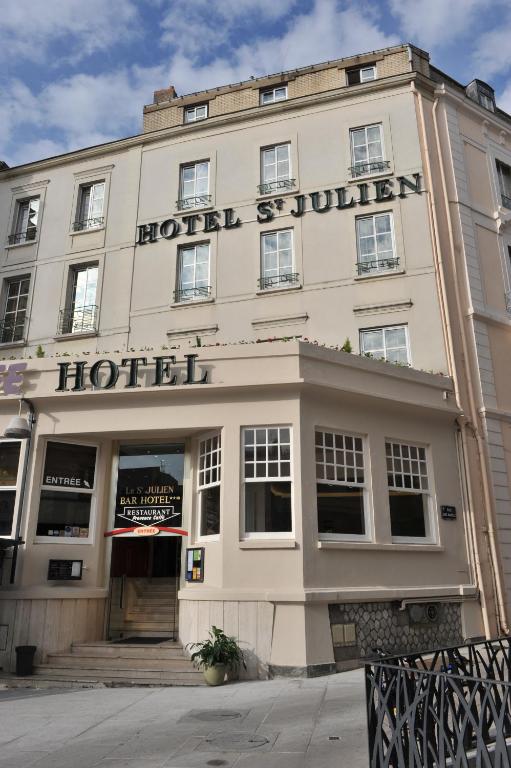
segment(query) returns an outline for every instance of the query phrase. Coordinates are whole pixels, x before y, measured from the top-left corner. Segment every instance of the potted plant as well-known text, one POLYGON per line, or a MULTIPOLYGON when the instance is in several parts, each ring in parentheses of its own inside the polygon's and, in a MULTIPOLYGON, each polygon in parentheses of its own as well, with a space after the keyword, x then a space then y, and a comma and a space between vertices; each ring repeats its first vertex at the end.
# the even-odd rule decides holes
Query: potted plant
POLYGON ((223 684, 227 670, 237 669, 241 665, 246 668, 243 652, 234 637, 227 636, 220 627, 212 626, 207 640, 188 644, 187 648, 195 649, 191 655, 191 660, 198 668, 202 669, 206 683, 213 686, 223 684))

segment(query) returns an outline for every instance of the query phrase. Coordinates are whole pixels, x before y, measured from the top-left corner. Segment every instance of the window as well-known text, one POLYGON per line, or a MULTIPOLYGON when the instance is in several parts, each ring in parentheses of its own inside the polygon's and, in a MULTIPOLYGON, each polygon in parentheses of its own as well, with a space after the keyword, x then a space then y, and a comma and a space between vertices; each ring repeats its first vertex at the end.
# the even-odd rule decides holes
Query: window
POLYGON ((424 447, 396 442, 386 441, 386 455, 392 537, 396 539, 432 539, 429 506, 429 488, 426 455, 426 451, 424 447))
POLYGON ((0 440, 0 537, 11 538, 15 536, 16 509, 17 489, 20 481, 21 467, 20 457, 21 457, 21 440, 0 440))
POLYGON ((209 193, 209 161, 203 161, 187 165, 181 166, 179 197, 177 204, 178 210, 184 210, 203 207, 208 205, 212 199, 209 193))
POLYGON ((384 160, 383 137, 381 124, 378 124, 350 130, 350 135, 352 162, 351 172, 353 177, 374 172, 381 172, 389 167, 389 162, 384 160))
POLYGON ((93 446, 59 442, 47 442, 37 525, 37 536, 44 536, 78 538, 90 538, 91 512, 94 494, 95 482, 97 449, 93 446))
POLYGON ((389 362, 409 365, 410 361, 407 328, 406 324, 399 326, 392 326, 362 330, 360 332, 360 350, 361 354, 380 359, 384 359, 389 362))
POLYGON ((354 68, 346 71, 347 81, 348 86, 366 82, 376 79, 377 74, 376 71, 376 65, 373 64, 354 68))
POLYGON ((97 309, 96 300, 98 276, 99 269, 97 264, 73 267, 70 272, 69 296, 68 305, 61 313, 59 328, 60 334, 90 332, 95 332, 97 328, 97 309))
POLYGON ((317 430, 315 435, 318 529, 321 538, 352 537, 366 536, 366 528, 364 494, 365 488, 363 443, 362 438, 338 433, 326 432, 317 430))
POLYGON ((259 283, 261 290, 279 287, 290 287, 299 283, 299 274, 293 271, 293 233, 291 229, 274 232, 268 232, 261 235, 261 276, 259 283))
POLYGON ((481 106, 488 110, 493 112, 495 108, 494 100, 492 95, 483 91, 479 91, 479 102, 481 106))
POLYGON ((496 164, 502 206, 511 210, 511 168, 507 165, 498 160, 497 159, 496 164))
POLYGON ((243 429, 244 463, 245 531, 248 536, 275 535, 291 534, 292 530, 291 481, 291 429, 287 427, 256 427, 243 429))
POLYGON ((185 107, 184 112, 184 123, 190 123, 202 120, 208 118, 208 104, 199 104, 201 105, 196 105, 185 107))
POLYGON ((181 247, 178 252, 177 285, 175 293, 175 302, 192 301, 198 299, 203 299, 209 297, 211 292, 210 279, 210 245, 206 243, 191 246, 181 247))
POLYGON ((104 223, 104 217, 103 213, 104 207, 105 181, 99 181, 93 183, 80 185, 78 195, 78 203, 76 219, 73 225, 74 231, 81 231, 101 227, 104 223))
POLYGON ((11 343, 23 340, 27 309, 30 279, 29 277, 22 277, 8 280, 6 284, 5 307, 3 320, 0 324, 0 343, 11 343))
POLYGON ((290 144, 286 143, 262 149, 261 152, 261 183, 259 187, 260 194, 267 194, 282 189, 289 189, 294 186, 295 180, 291 178, 290 144))
POLYGON ((279 86, 274 88, 261 91, 260 96, 260 104, 263 105, 280 101, 287 99, 287 86, 279 86))
POLYGON ((218 535, 220 531, 220 494, 221 472, 221 435, 214 435, 199 442, 199 463, 198 482, 199 504, 200 536, 218 535))
POLYGON ((391 213, 380 214, 357 218, 356 222, 357 232, 357 245, 358 259, 357 266, 359 275, 364 274, 391 270, 399 266, 399 260, 394 253, 393 221, 391 213))
POLYGON ((10 245, 20 244, 36 240, 38 216, 40 200, 39 196, 26 199, 17 201, 16 205, 13 229, 11 234, 8 239, 10 245))

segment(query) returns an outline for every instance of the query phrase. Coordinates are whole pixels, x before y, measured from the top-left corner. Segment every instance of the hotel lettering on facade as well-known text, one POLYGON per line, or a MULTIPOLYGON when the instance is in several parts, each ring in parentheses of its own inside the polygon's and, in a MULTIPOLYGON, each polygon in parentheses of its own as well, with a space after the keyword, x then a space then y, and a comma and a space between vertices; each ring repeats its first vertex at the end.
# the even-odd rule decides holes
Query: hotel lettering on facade
POLYGON ((406 45, 180 97, 171 88, 155 92, 154 103, 144 109, 143 134, 0 172, 1 313, 0 432, 10 435, 0 442, 0 529, 3 569, 0 596, 0 665, 10 670, 16 644, 36 644, 38 661, 77 642, 114 639, 123 636, 177 636, 184 643, 202 638, 213 623, 238 637, 249 652, 249 677, 275 673, 318 674, 367 655, 379 644, 390 651, 460 643, 461 639, 507 632, 511 561, 509 342, 511 331, 511 119, 496 107, 492 88, 476 80, 465 88, 431 66, 427 53, 406 45), (169 600, 138 620, 128 603, 152 590, 169 600), (35 413, 30 438, 18 437, 7 427, 20 414, 35 413))

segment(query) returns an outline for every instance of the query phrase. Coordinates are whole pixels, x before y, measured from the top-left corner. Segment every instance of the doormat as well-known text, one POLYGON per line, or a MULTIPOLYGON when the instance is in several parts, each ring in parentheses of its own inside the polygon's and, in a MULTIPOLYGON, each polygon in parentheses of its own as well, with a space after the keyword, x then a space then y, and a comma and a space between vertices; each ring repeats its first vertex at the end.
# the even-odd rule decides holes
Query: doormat
POLYGON ((131 637, 123 638, 112 641, 113 644, 131 644, 150 645, 154 645, 164 643, 172 640, 172 637, 135 637, 131 637))

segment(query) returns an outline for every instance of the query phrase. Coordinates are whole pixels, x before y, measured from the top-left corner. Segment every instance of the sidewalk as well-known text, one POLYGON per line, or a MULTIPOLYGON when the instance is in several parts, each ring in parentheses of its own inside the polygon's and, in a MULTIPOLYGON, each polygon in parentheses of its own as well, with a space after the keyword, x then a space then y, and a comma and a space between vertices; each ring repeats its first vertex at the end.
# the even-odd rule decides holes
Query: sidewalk
POLYGON ((218 688, 139 688, 52 690, 0 689, 0 768, 180 768, 208 768, 212 766, 235 768, 366 768, 368 763, 363 671, 356 671, 308 680, 277 679, 269 681, 234 683, 218 688))

